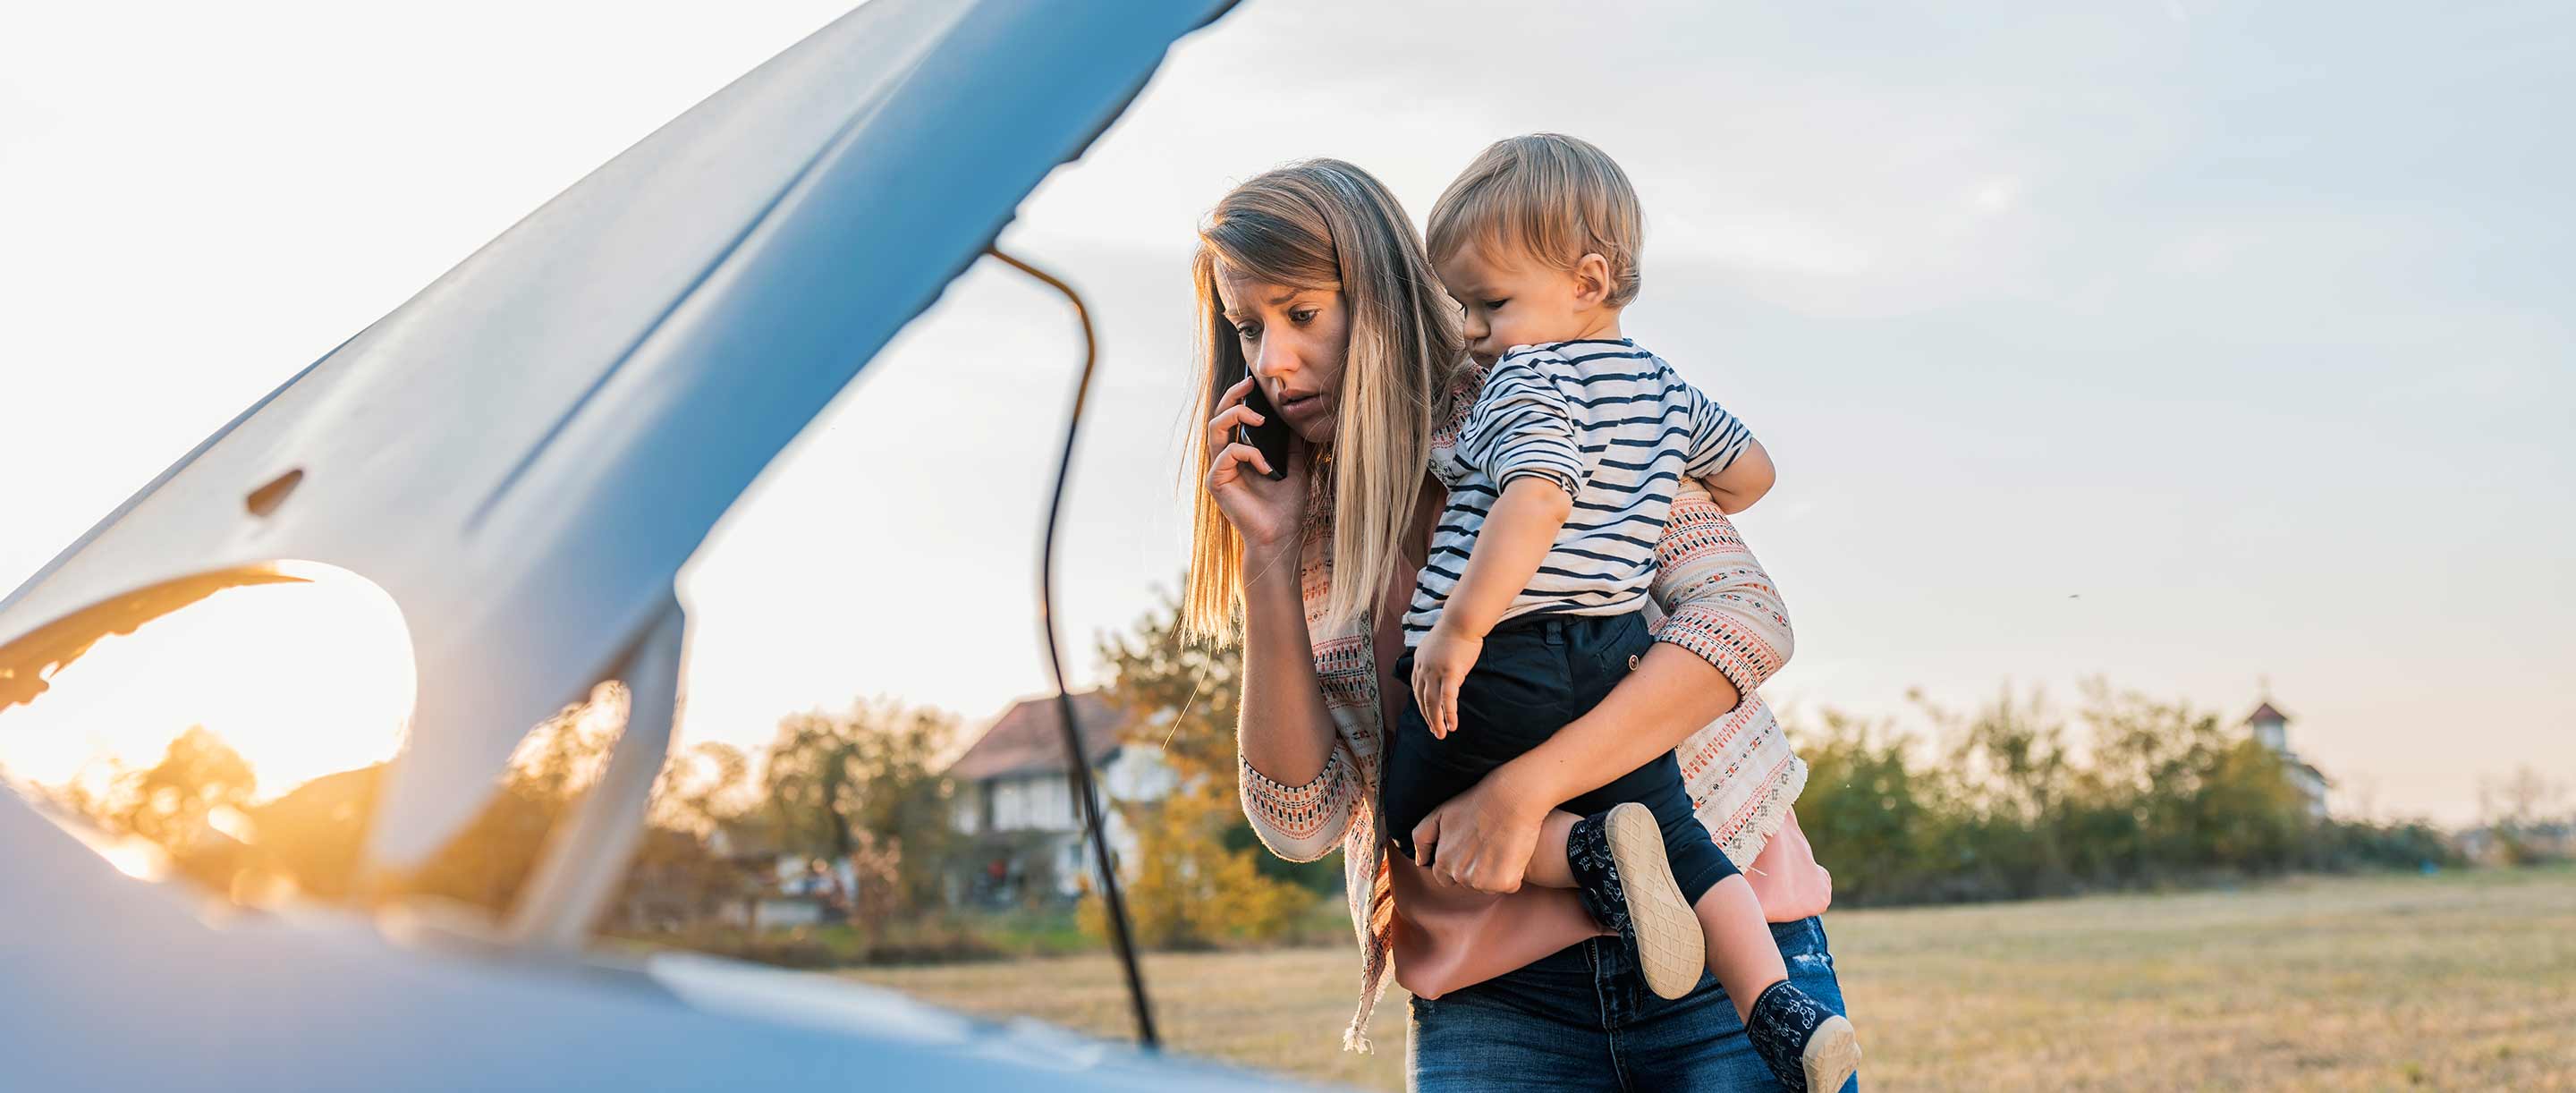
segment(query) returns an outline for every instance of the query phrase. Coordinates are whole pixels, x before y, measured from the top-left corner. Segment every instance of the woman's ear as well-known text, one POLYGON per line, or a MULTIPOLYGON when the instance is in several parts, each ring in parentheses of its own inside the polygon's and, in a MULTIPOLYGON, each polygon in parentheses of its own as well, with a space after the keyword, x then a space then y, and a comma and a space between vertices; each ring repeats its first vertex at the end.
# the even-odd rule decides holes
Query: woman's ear
POLYGON ((1577 289, 1576 298, 1579 303, 1592 307, 1603 306, 1612 289, 1611 272, 1605 257, 1597 253, 1587 253, 1578 261, 1573 271, 1577 289))

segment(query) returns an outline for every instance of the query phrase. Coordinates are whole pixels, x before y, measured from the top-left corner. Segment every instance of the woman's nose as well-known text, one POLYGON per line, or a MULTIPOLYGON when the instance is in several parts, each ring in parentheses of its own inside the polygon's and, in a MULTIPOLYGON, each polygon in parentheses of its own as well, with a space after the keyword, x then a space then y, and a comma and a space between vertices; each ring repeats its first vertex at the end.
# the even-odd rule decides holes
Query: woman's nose
POLYGON ((1256 376, 1266 379, 1279 377, 1295 370, 1296 360, 1294 353, 1277 340, 1266 338, 1260 342, 1257 354, 1249 364, 1250 371, 1256 376))

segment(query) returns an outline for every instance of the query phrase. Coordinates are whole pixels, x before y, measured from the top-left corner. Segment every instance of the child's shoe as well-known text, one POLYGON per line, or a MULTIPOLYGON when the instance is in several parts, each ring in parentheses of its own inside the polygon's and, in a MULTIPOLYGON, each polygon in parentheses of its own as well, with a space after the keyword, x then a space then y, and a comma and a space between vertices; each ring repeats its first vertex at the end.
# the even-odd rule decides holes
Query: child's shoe
POLYGON ((1851 1023, 1784 979, 1768 988, 1755 1000, 1748 1023, 1749 1038, 1758 1055, 1786 1088, 1797 1093, 1837 1093, 1856 1072, 1862 1055, 1851 1023))
POLYGON ((1631 801, 1577 821, 1568 836, 1568 861, 1586 908, 1606 927, 1616 931, 1634 954, 1648 987, 1665 1000, 1683 997, 1698 984, 1705 970, 1705 943, 1702 928, 1672 874, 1659 825, 1650 809, 1631 801))

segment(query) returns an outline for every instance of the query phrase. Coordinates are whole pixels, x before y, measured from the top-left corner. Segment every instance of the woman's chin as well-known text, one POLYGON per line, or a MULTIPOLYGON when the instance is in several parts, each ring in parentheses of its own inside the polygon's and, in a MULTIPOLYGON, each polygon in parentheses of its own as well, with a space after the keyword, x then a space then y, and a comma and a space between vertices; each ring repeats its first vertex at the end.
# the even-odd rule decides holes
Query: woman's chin
POLYGON ((1312 422, 1302 423, 1292 420, 1290 424, 1290 430, 1310 447, 1320 447, 1330 444, 1335 434, 1335 422, 1328 416, 1312 422))

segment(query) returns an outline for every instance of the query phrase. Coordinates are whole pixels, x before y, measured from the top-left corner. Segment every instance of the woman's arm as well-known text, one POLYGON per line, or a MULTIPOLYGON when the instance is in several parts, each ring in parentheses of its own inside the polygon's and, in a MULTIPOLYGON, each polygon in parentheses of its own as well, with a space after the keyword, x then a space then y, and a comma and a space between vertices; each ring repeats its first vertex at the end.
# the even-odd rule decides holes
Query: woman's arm
POLYGON ((1708 500, 1687 489, 1677 495, 1657 550, 1657 573, 1652 593, 1670 612, 1656 631, 1656 645, 1602 703, 1502 770, 1528 782, 1527 789, 1557 803, 1589 791, 1681 744, 1701 727, 1728 713, 1786 663, 1794 649, 1794 635, 1777 590, 1728 518, 1708 500))
POLYGON ((1754 692, 1788 661, 1794 650, 1794 633, 1779 593, 1728 517, 1686 487, 1677 495, 1664 535, 1657 543, 1657 571, 1650 594, 1669 613, 1656 629, 1658 643, 1677 645, 1715 666, 1741 695, 1754 692))
MULTIPOLYGON (((1311 861, 1329 852, 1344 836, 1367 787, 1356 756, 1346 747, 1326 706, 1304 611, 1302 560, 1293 550, 1275 557, 1246 552, 1246 646, 1243 659, 1243 701, 1238 730, 1243 804, 1258 838, 1277 855, 1295 861, 1311 861)), ((1387 685, 1378 672, 1403 652, 1401 620, 1411 598, 1416 573, 1442 505, 1442 491, 1427 481, 1412 520, 1404 562, 1393 571, 1372 613, 1374 632, 1346 639, 1368 645, 1360 669, 1373 684, 1359 693, 1376 692, 1381 716, 1392 721, 1389 704, 1404 701, 1401 690, 1387 685)))
POLYGON ((1300 585, 1301 561, 1293 544, 1286 551, 1247 549, 1244 570, 1245 636, 1241 662, 1242 690, 1238 728, 1241 798, 1246 818, 1259 840, 1275 855, 1291 861, 1313 861, 1332 851, 1345 836, 1362 789, 1323 702, 1321 682, 1316 673, 1300 585))
POLYGON ((1685 485, 1658 545, 1655 593, 1671 610, 1637 669, 1593 709, 1436 811, 1442 851, 1433 872, 1453 884, 1467 875, 1481 891, 1514 891, 1547 811, 1675 748, 1708 723, 1732 711, 1748 693, 1786 662, 1793 645, 1787 616, 1769 579, 1711 500, 1685 485))
POLYGON ((1297 543, 1271 548, 1247 547, 1243 565, 1245 626, 1241 665, 1239 743, 1245 763, 1266 777, 1282 783, 1302 786, 1320 775, 1337 739, 1316 672, 1301 587, 1301 560, 1297 543))
POLYGON ((1306 445, 1292 442, 1282 478, 1269 479, 1267 459, 1234 436, 1235 426, 1259 424, 1261 416, 1245 404, 1253 382, 1248 376, 1224 392, 1203 436, 1207 449, 1205 489, 1241 541, 1242 606, 1245 628, 1240 667, 1242 686, 1238 726, 1239 790, 1247 819, 1264 845, 1289 860, 1313 860, 1330 851, 1347 828, 1362 788, 1340 750, 1313 661, 1301 590, 1303 523, 1309 481, 1306 445))

